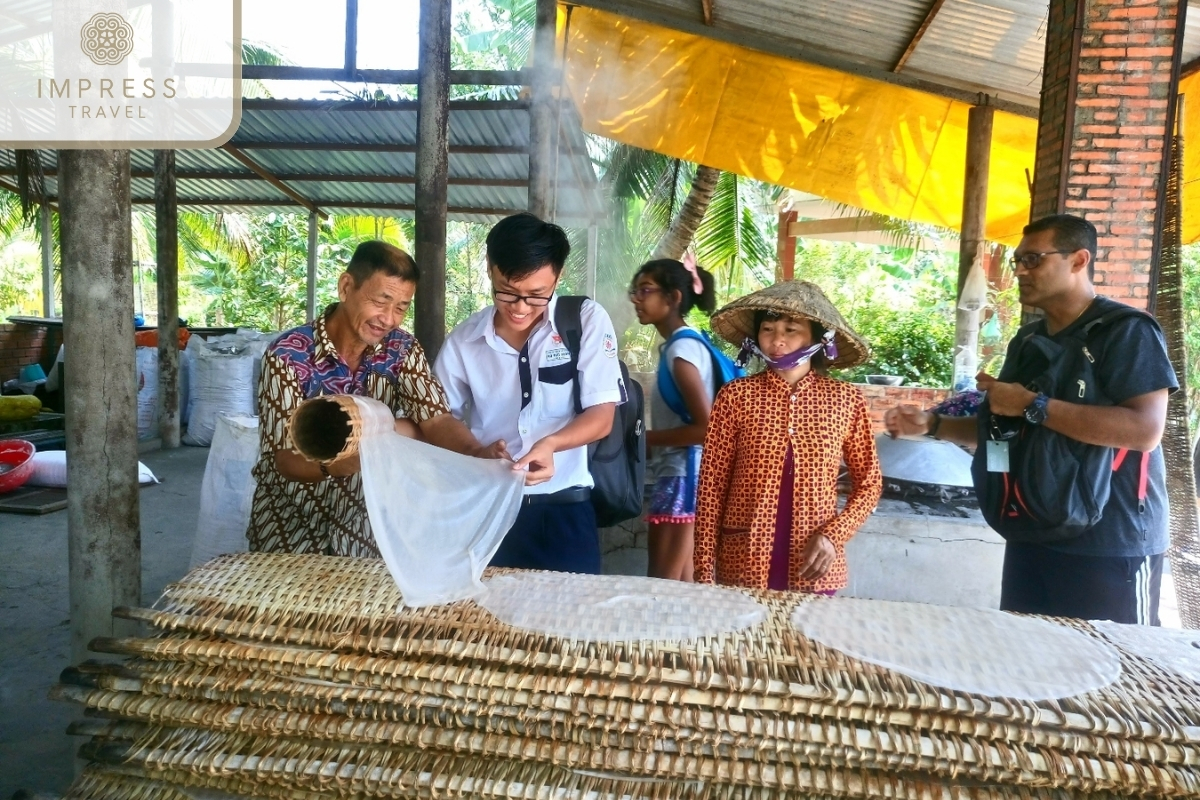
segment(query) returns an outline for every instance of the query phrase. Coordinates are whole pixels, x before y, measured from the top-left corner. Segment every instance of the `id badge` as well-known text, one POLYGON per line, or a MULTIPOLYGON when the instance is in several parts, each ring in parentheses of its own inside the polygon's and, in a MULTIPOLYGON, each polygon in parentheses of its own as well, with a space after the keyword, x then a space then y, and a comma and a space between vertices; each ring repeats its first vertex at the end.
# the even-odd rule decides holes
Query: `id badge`
POLYGON ((1006 473, 1010 471, 1009 453, 1009 441, 1004 441, 988 440, 986 443, 986 463, 988 472, 1002 473, 1006 473))

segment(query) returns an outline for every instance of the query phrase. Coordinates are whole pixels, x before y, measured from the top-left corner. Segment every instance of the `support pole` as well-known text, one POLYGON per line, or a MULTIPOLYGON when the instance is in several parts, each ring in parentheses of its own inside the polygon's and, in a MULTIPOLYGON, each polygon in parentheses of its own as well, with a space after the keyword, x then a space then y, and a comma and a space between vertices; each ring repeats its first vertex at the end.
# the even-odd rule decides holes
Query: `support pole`
POLYGON ((316 302, 317 267, 318 245, 318 215, 316 209, 309 212, 308 225, 306 294, 306 321, 314 321, 317 315, 316 302))
POLYGON ((442 0, 420 0, 420 19, 418 110, 415 203, 415 260, 420 273, 422 288, 416 295, 415 334, 431 362, 435 359, 445 338, 446 314, 446 253, 448 193, 448 115, 451 41, 451 4, 442 0))
POLYGON ((599 239, 597 226, 593 224, 588 227, 587 232, 586 288, 585 294, 593 299, 596 297, 599 239))
POLYGON ((87 645, 93 638, 136 635, 137 624, 113 620, 113 607, 135 605, 141 602, 141 562, 137 458, 136 390, 131 253, 130 161, 128 150, 60 150, 58 154, 64 333, 67 371, 65 409, 68 492, 68 551, 72 663, 89 658, 87 645))
POLYGON ((53 274, 53 240, 51 210, 47 201, 43 199, 40 206, 40 243, 42 267, 43 317, 48 319, 54 317, 55 307, 54 281, 53 274))
POLYGON ((157 286, 158 374, 159 432, 162 448, 171 449, 179 447, 181 418, 179 380, 180 357, 178 343, 179 320, 178 307, 178 228, 175 159, 175 150, 155 150, 156 282, 157 286))
POLYGON ((530 116, 529 183, 528 210, 540 219, 549 220, 552 210, 551 199, 554 170, 555 84, 555 45, 557 0, 536 0, 530 116))
POLYGON ((791 232, 791 224, 797 221, 798 213, 794 210, 781 210, 778 214, 777 253, 777 265, 776 282, 794 280, 794 270, 796 247, 796 238, 791 232))
POLYGON ((978 371, 979 357, 978 343, 981 311, 986 304, 988 246, 985 238, 988 178, 994 109, 988 105, 977 105, 969 110, 965 177, 957 294, 953 387, 957 392, 972 385, 978 371), (979 271, 977 278, 968 284, 968 278, 975 269, 979 271))

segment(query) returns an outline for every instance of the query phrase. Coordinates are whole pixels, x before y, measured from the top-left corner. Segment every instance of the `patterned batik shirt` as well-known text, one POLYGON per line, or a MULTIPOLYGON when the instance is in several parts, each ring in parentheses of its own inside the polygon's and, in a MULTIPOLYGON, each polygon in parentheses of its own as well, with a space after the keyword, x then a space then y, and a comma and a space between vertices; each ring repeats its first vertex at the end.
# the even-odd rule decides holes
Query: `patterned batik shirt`
POLYGON ((258 396, 261 438, 260 459, 253 472, 257 482, 247 537, 251 551, 302 553, 324 553, 349 556, 378 556, 367 513, 360 475, 313 482, 295 482, 282 476, 275 465, 275 451, 291 447, 287 427, 292 414, 303 400, 320 395, 349 394, 373 397, 391 408, 394 414, 418 423, 449 412, 444 390, 430 370, 422 348, 411 334, 397 329, 364 354, 362 362, 353 375, 329 338, 325 323, 336 304, 314 323, 288 331, 273 342, 263 358, 258 396))
POLYGON ((756 375, 734 381, 722 388, 713 405, 700 468, 694 548, 695 581, 767 589, 785 457, 790 444, 794 460, 793 516, 788 571, 788 589, 820 593, 845 588, 847 577, 844 546, 872 512, 882 492, 882 478, 867 406, 862 394, 853 386, 811 371, 793 387, 769 369, 756 375), (835 545, 836 557, 826 574, 815 581, 799 579, 805 547, 815 533, 823 534, 835 545), (847 466, 854 487, 842 511, 838 509, 837 479, 843 460, 847 466))

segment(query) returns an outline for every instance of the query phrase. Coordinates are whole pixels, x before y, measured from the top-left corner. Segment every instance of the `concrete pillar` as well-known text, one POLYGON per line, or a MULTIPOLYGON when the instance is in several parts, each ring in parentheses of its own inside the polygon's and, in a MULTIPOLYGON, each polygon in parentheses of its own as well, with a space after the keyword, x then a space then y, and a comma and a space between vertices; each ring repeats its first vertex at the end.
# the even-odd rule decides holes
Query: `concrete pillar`
POLYGON ((133 281, 131 260, 130 158, 126 150, 59 150, 59 193, 66 370, 65 425, 68 472, 68 547, 72 663, 88 658, 87 643, 96 636, 127 636, 136 633, 136 623, 115 621, 110 614, 114 606, 140 604, 141 563, 137 466, 136 381, 133 335, 133 281))
POLYGON ((175 150, 155 150, 155 165, 156 277, 158 316, 158 373, 159 433, 162 448, 176 448, 180 446, 180 432, 181 418, 179 380, 180 357, 178 345, 179 318, 178 307, 178 254, 179 250, 175 158, 175 150))
POLYGON ((1031 216, 1035 219, 1054 213, 1074 213, 1094 223, 1100 235, 1095 281, 1099 292, 1143 309, 1149 306, 1152 268, 1160 239, 1168 137, 1177 93, 1184 6, 1177 0, 1050 0, 1047 26, 1046 49, 1031 216))
POLYGON ((415 298, 416 312, 414 332, 431 361, 435 359, 445 338, 446 236, 448 193, 448 115, 451 38, 451 4, 440 0, 421 0, 420 19, 418 104, 418 125, 416 167, 415 258, 421 277, 421 285, 415 298))
POLYGON ((529 183, 528 210, 541 219, 550 220, 553 209, 553 177, 555 173, 555 99, 554 95, 555 71, 556 0, 536 0, 530 116, 529 183))
POLYGON ((987 284, 988 250, 985 235, 987 208, 988 176, 994 111, 988 104, 970 108, 969 115, 958 278, 953 386, 955 390, 972 387, 978 370, 980 317, 987 298, 987 284), (967 279, 974 269, 979 271, 978 280, 967 287, 967 279))
POLYGON ((598 262, 599 239, 597 226, 593 224, 588 227, 587 234, 586 285, 585 292, 587 297, 596 298, 598 262))
POLYGON ((318 246, 318 226, 319 222, 317 212, 313 209, 309 214, 308 223, 306 293, 306 321, 312 321, 317 317, 316 301, 317 266, 318 246))
POLYGON ((43 318, 54 318, 55 306, 54 280, 53 273, 53 239, 51 210, 48 204, 44 199, 40 206, 40 244, 42 267, 43 318))

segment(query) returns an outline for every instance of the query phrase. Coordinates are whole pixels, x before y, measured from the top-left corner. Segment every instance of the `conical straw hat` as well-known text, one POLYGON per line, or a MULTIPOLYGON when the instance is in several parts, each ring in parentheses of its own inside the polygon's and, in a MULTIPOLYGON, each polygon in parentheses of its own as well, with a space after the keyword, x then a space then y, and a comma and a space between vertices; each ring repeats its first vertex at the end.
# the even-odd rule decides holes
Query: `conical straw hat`
POLYGON ((757 332, 754 328, 754 319, 756 311, 765 310, 816 321, 829 330, 833 330, 839 357, 829 365, 834 368, 843 369, 859 365, 870 357, 870 349, 866 342, 851 328, 817 285, 808 281, 795 280, 779 282, 727 304, 711 317, 711 329, 739 348, 746 337, 756 339, 757 332))

